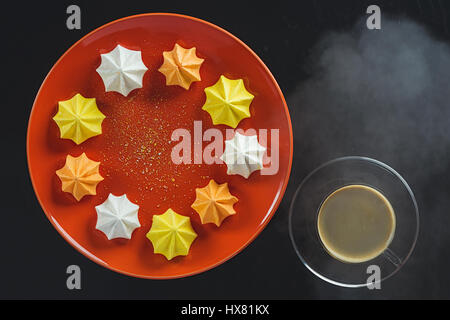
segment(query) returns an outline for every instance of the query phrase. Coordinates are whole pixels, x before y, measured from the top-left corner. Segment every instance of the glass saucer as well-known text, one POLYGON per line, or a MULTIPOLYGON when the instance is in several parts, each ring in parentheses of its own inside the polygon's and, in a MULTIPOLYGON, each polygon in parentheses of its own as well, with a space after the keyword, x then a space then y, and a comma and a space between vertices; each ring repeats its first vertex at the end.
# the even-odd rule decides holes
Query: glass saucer
POLYGON ((353 156, 340 158, 327 162, 310 173, 298 187, 291 203, 289 214, 289 231, 293 246, 302 263, 313 273, 320 278, 334 285, 351 288, 366 287, 370 278, 370 283, 376 284, 394 275, 406 263, 414 248, 417 240, 419 228, 419 213, 415 197, 407 182, 394 169, 379 161, 364 157, 353 156), (346 263, 335 259, 325 249, 320 239, 317 228, 318 213, 321 205, 328 195, 340 188, 350 185, 363 185, 371 187, 381 192, 390 201, 396 216, 396 226, 394 238, 386 250, 381 254, 370 261, 359 263, 346 263), (380 278, 371 277, 378 266, 380 278))

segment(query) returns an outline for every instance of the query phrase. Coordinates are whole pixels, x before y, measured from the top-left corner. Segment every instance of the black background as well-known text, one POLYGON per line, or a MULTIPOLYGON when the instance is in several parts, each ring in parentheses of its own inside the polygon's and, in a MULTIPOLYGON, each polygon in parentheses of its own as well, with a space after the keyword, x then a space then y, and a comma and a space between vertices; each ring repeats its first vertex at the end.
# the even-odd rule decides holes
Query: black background
MULTIPOLYGON (((304 132, 298 110, 303 107, 291 98, 301 81, 308 77, 305 67, 312 48, 325 33, 350 28, 364 15, 368 4, 379 4, 383 14, 389 13, 394 18, 407 16, 424 24, 437 39, 447 41, 450 36, 448 29, 450 5, 447 1, 374 1, 316 0, 282 2, 241 1, 235 3, 215 1, 127 1, 39 1, 2 5, 2 82, 0 100, 3 120, 1 124, 3 153, 1 207, 0 298, 138 298, 161 299, 223 299, 376 298, 450 298, 450 265, 449 256, 450 198, 449 165, 439 172, 431 169, 428 163, 418 163, 413 158, 392 163, 384 153, 382 141, 378 153, 364 147, 364 137, 355 137, 359 142, 337 140, 328 142, 334 147, 314 146, 328 151, 308 159, 309 145, 304 140, 314 132, 304 132), (233 259, 214 269, 199 275, 177 280, 159 281, 136 279, 112 272, 95 264, 80 254, 61 238, 48 221, 37 202, 28 175, 25 146, 27 122, 34 98, 44 78, 56 60, 76 41, 94 29, 117 18, 147 12, 172 12, 190 15, 212 22, 231 32, 250 46, 262 59, 273 73, 285 95, 291 112, 295 139, 293 168, 289 185, 281 206, 267 227, 255 241, 233 259), (287 231, 287 218, 289 203, 296 188, 307 173, 325 161, 344 155, 363 155, 373 157, 393 165, 409 182, 416 194, 421 212, 422 226, 417 246, 410 260, 398 274, 384 283, 381 291, 370 291, 366 289, 344 289, 332 286, 314 277, 299 261, 292 248, 287 231), (70 291, 66 289, 66 267, 73 263, 82 268, 82 291, 70 291), (82 11, 82 30, 69 31, 66 27, 66 7, 71 4, 78 4, 82 11), (411 178, 417 170, 422 170, 431 177, 426 183, 419 179, 411 178)), ((440 160, 450 164, 450 151, 440 160)), ((423 151, 428 145, 416 145, 423 151)))

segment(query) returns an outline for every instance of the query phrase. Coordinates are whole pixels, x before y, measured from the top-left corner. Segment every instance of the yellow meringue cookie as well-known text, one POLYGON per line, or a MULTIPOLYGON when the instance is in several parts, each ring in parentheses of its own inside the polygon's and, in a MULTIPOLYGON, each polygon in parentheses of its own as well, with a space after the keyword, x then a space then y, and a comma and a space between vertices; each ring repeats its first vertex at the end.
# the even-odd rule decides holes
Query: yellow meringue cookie
POLYGON ((146 236, 152 242, 154 249, 154 253, 158 253, 164 255, 169 260, 170 260, 179 255, 186 256, 189 252, 190 246, 197 236, 191 225, 189 217, 180 215, 171 209, 169 209, 163 214, 153 216, 153 220, 151 228, 146 236))
POLYGON ((59 106, 57 114, 53 118, 60 130, 61 138, 73 140, 76 144, 80 144, 89 138, 98 135, 102 134, 102 122, 105 117, 98 109, 95 98, 85 98, 79 93, 72 97, 71 99, 59 102, 59 106))
POLYGON ((214 125, 220 124, 224 124, 234 128, 237 126, 242 119, 251 117, 249 108, 254 96, 247 91, 242 79, 233 80, 229 79, 222 75, 216 84, 210 87, 205 88, 206 100, 202 108, 210 114, 214 125))

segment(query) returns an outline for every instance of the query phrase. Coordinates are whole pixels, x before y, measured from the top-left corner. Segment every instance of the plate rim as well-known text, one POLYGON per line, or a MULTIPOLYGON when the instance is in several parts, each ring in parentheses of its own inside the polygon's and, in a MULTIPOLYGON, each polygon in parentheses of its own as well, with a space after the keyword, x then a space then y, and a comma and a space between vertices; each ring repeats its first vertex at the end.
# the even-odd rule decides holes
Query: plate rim
POLYGON ((54 64, 45 77, 40 86, 33 102, 32 108, 28 119, 26 145, 27 162, 28 170, 34 193, 38 201, 43 212, 52 225, 67 243, 86 258, 110 270, 127 276, 144 279, 160 280, 169 279, 177 279, 200 274, 215 268, 231 259, 244 250, 265 228, 270 221, 277 210, 284 196, 291 173, 293 157, 293 136, 292 123, 288 107, 285 98, 277 81, 269 69, 261 59, 250 47, 237 37, 226 30, 212 23, 202 19, 186 15, 174 13, 157 12, 153 13, 145 13, 127 16, 109 22, 91 31, 78 40, 65 51, 54 64), (214 263, 191 272, 187 272, 175 275, 165 276, 152 276, 139 274, 122 270, 114 267, 103 261, 91 253, 86 251, 60 226, 56 222, 47 211, 40 197, 36 191, 35 181, 31 171, 29 151, 30 145, 30 126, 37 100, 48 77, 70 51, 87 38, 104 28, 116 23, 132 19, 153 16, 161 16, 181 18, 201 23, 213 28, 227 35, 237 42, 257 60, 271 79, 274 84, 277 91, 281 98, 287 118, 289 135, 289 159, 287 173, 284 179, 280 194, 275 204, 270 208, 270 212, 259 226, 254 234, 237 250, 214 263))

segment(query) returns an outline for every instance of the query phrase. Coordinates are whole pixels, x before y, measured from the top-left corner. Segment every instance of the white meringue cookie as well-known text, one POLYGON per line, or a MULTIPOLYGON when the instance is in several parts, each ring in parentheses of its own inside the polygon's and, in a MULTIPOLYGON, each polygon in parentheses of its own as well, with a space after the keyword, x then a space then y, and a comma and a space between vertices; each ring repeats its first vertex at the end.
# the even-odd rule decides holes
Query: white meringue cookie
POLYGON ((106 92, 115 91, 120 93, 125 96, 126 96, 133 90, 137 88, 142 88, 143 77, 148 68, 143 64, 141 51, 131 50, 125 48, 118 44, 115 49, 105 54, 101 54, 101 64, 96 70, 101 77, 105 86, 106 92))
POLYGON ((225 141, 225 150, 223 154, 220 158, 222 160, 226 163, 228 169, 226 174, 231 175, 238 174, 246 178, 250 176, 252 172, 263 168, 263 158, 266 148, 260 145, 256 135, 246 136, 236 132, 235 136, 231 139, 225 141))
POLYGON ((95 207, 97 214, 97 221, 96 228, 104 233, 109 240, 119 238, 131 239, 131 235, 135 229, 141 226, 138 217, 139 206, 129 201, 126 195, 118 196, 114 196, 113 194, 109 194, 107 200, 102 204, 95 207))

